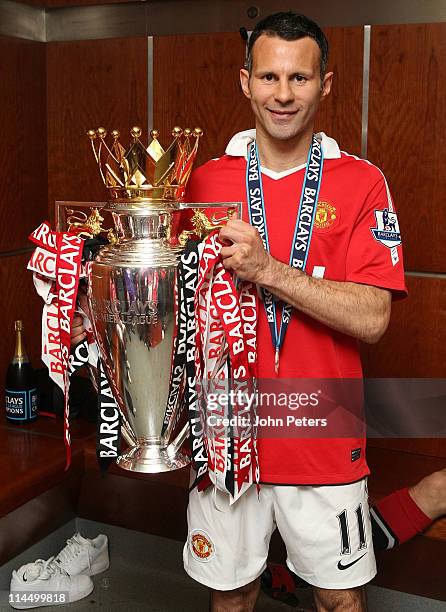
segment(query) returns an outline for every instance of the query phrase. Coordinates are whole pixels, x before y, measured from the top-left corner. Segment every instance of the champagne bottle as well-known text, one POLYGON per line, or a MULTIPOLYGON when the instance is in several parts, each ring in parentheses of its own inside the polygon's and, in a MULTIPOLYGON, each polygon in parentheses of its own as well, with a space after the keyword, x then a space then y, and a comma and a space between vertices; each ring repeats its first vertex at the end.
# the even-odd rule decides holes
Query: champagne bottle
POLYGON ((15 321, 16 341, 14 356, 8 367, 6 378, 5 390, 6 398, 6 417, 9 422, 13 422, 17 424, 22 424, 34 421, 38 415, 37 411, 38 401, 37 389, 35 375, 25 350, 23 339, 23 324, 21 320, 15 321))

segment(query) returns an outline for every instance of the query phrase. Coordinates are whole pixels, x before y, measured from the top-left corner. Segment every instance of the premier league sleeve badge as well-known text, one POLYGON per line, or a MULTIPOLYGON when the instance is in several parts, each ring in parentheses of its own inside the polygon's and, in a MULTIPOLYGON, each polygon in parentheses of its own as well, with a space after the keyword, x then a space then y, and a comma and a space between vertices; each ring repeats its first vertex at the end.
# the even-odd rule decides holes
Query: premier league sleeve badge
POLYGON ((400 231, 397 216, 395 212, 390 212, 388 208, 384 208, 383 210, 374 210, 376 221, 376 227, 370 228, 374 238, 385 246, 391 249, 398 246, 402 243, 400 231))

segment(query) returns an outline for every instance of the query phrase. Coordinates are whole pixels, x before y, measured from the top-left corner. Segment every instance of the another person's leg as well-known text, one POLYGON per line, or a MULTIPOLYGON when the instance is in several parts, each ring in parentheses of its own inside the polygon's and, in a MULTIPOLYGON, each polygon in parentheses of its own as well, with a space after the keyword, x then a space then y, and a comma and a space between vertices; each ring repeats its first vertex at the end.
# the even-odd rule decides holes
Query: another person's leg
POLYGON ((425 477, 415 485, 409 489, 409 494, 420 509, 426 515, 432 520, 434 520, 446 514, 446 468, 435 472, 425 477))
POLYGON ((415 485, 409 488, 405 488, 395 491, 379 501, 370 509, 372 521, 374 546, 376 550, 383 550, 390 549, 409 540, 426 529, 435 519, 446 514, 446 468, 426 476, 415 485))

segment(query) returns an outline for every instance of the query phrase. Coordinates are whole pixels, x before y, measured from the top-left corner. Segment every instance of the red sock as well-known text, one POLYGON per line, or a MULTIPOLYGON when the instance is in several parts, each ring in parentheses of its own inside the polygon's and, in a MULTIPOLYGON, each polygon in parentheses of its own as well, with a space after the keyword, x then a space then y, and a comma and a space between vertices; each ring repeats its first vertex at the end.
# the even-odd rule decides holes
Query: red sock
POLYGON ((374 520, 382 519, 393 535, 398 539, 393 545, 400 544, 410 539, 427 528, 432 523, 432 519, 427 516, 419 507, 412 498, 409 493, 409 489, 407 487, 393 493, 386 497, 376 504, 372 510, 376 511, 378 516, 374 520))

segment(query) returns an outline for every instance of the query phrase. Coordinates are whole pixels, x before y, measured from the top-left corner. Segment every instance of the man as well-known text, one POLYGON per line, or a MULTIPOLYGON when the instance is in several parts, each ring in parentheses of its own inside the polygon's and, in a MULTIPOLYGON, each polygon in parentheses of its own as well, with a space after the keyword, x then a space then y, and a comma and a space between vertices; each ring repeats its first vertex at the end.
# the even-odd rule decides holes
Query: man
MULTIPOLYGON (((263 171, 265 204, 273 259, 265 251, 253 229, 241 221, 230 222, 221 235, 233 244, 222 251, 228 268, 235 269, 240 276, 271 287, 276 294, 296 305, 280 357, 280 376, 350 376, 361 373, 354 338, 375 341, 386 327, 390 304, 388 290, 404 292, 400 253, 396 256, 373 237, 370 230, 375 224, 374 209, 389 213, 385 181, 375 167, 340 153, 334 142, 322 136, 326 161, 319 199, 330 214, 331 225, 316 227, 306 268, 310 275, 316 266, 327 280, 312 279, 276 260, 288 260, 306 155, 318 102, 329 93, 332 75, 325 74, 326 44, 319 28, 304 18, 289 14, 273 16, 257 26, 251 39, 248 69, 241 72, 243 90, 252 100, 256 117, 257 141, 263 171), (350 354, 356 370, 337 370, 346 360, 350 354), (353 250, 343 251, 343 236, 347 230, 353 250), (338 272, 336 255, 329 250, 339 250, 345 272, 338 272), (341 171, 339 194, 333 183, 341 171), (290 234, 281 255, 279 242, 286 242, 286 233, 290 234), (305 354, 296 352, 302 340, 305 354), (326 242, 326 252, 318 242, 326 242), (343 183, 345 169, 349 180, 343 183), (357 206, 351 212, 343 208, 357 206)), ((327 453, 327 462, 336 464, 336 456, 346 450, 338 440, 335 457, 323 440, 312 446, 303 440, 291 440, 277 449, 285 456, 299 448, 300 458, 283 475, 290 486, 262 484, 258 501, 254 486, 229 509, 214 491, 192 492, 189 514, 190 536, 185 551, 186 570, 195 578, 213 588, 213 610, 252 610, 258 591, 258 578, 265 567, 268 539, 277 523, 287 544, 290 568, 316 586, 315 593, 318 610, 359 610, 365 607, 359 586, 374 574, 364 482, 352 482, 366 474, 362 441, 358 459, 342 464, 339 476, 325 479, 335 486, 301 487, 297 485, 323 484, 320 464, 327 453), (358 535, 351 534, 351 553, 342 556, 339 551, 340 527, 339 517, 347 505, 354 519, 360 502, 369 547, 366 556, 343 561, 357 551, 358 535), (193 556, 192 534, 202 543, 202 559, 193 556), (303 479, 302 467, 312 459, 312 472, 303 479), (334 589, 333 571, 338 581, 334 589), (237 573, 237 581, 227 578, 237 573)), ((374 510, 373 543, 387 549, 425 528, 431 519, 446 513, 445 486, 446 471, 430 475, 408 491, 398 492, 382 500, 374 510)), ((226 157, 206 165, 194 174, 188 196, 191 201, 243 200, 246 220, 245 176, 247 147, 251 134, 231 141, 226 157)), ((275 377, 275 357, 265 316, 261 310, 259 324, 260 376, 275 377)), ((261 479, 280 482, 274 469, 277 450, 271 442, 259 440, 261 479)), ((81 318, 75 316, 72 333, 73 345, 85 338, 81 318)))
MULTIPOLYGON (((325 158, 318 201, 323 203, 316 221, 304 273, 291 268, 288 263, 315 115, 319 102, 329 94, 333 73, 326 74, 327 43, 319 27, 304 17, 282 12, 259 23, 250 40, 247 68, 240 71, 243 91, 251 101, 256 120, 256 133, 244 133, 233 138, 223 159, 209 162, 193 174, 188 192, 189 201, 243 201, 243 220, 230 221, 220 234, 229 244, 221 251, 226 267, 264 287, 295 307, 279 356, 279 376, 291 378, 358 377, 361 373, 356 338, 373 343, 384 333, 390 314, 391 292, 405 294, 400 248, 390 249, 371 234, 376 222, 375 209, 382 215, 393 207, 384 178, 372 164, 341 153, 336 143, 322 134, 321 143, 325 158), (248 147, 255 137, 260 158, 270 253, 265 250, 258 233, 248 223, 247 200, 245 188, 248 147)), ((314 586, 318 610, 365 610, 362 587, 375 573, 365 480, 368 471, 364 457, 364 440, 258 440, 261 484, 259 499, 254 486, 229 508, 222 496, 211 489, 191 492, 189 512, 189 537, 184 552, 185 568, 192 577, 212 588, 212 610, 252 610, 259 591, 259 577, 265 568, 269 539, 277 524, 287 546, 289 568, 314 586), (351 546, 340 550, 343 534, 351 546)), ((413 536, 433 519, 446 511, 444 484, 446 473, 436 473, 409 490, 389 496, 378 505, 372 537, 383 549, 413 536)), ((276 352, 263 308, 259 312, 258 352, 260 378, 276 378, 276 352)), ((72 333, 73 345, 85 338, 81 317, 75 317, 72 333)))
MULTIPOLYGON (((193 174, 187 194, 189 201, 243 201, 243 218, 230 221, 221 231, 223 265, 244 280, 255 282, 276 314, 286 333, 280 334, 277 325, 269 325, 262 305, 258 313, 258 379, 289 378, 361 378, 357 341, 377 342, 388 326, 392 294, 405 295, 401 247, 387 246, 371 232, 383 210, 394 211, 382 172, 366 161, 341 153, 336 142, 322 134, 313 139, 313 127, 318 104, 329 94, 334 73, 326 73, 328 44, 318 25, 294 13, 281 13, 265 18, 256 27, 249 42, 247 65, 240 73, 242 91, 251 101, 257 130, 238 134, 230 141, 224 157, 207 163, 193 174), (286 310, 282 303, 293 306, 288 327, 286 310), (308 221, 317 204, 316 219, 308 221)), ((318 611, 366 610, 363 586, 376 574, 367 501, 365 444, 362 438, 264 439, 258 439, 261 488, 252 487, 231 506, 215 489, 191 490, 188 511, 189 537, 184 549, 185 570, 195 579, 211 588, 213 612, 253 610, 259 589, 259 577, 265 568, 270 537, 276 525, 286 543, 289 568, 313 586, 318 611)))

